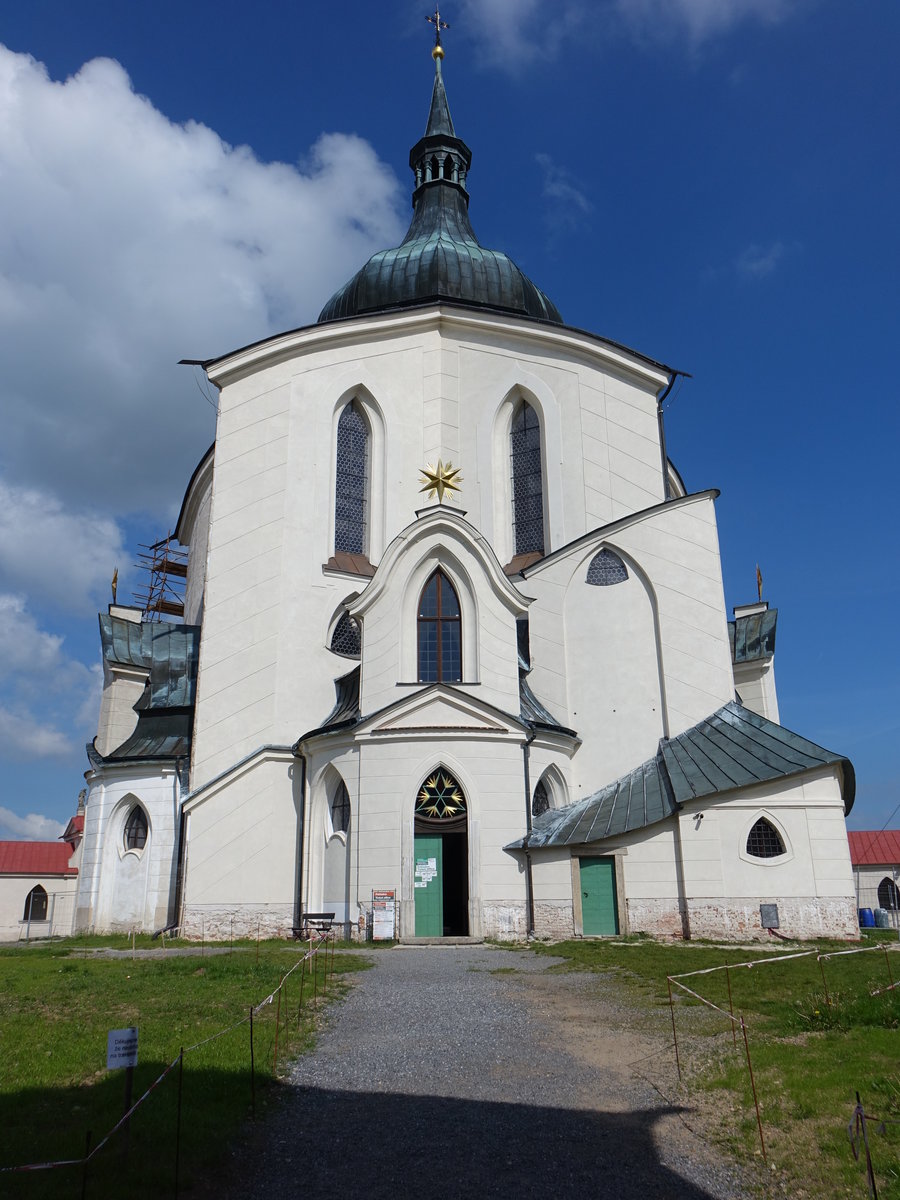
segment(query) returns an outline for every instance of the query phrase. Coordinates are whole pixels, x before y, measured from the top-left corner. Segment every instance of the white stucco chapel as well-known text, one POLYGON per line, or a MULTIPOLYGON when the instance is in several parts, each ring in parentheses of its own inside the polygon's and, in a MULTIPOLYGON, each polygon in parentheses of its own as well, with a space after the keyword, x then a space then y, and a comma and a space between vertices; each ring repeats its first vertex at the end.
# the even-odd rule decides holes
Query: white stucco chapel
POLYGON ((376 253, 325 305, 317 322, 201 364, 220 396, 215 441, 189 481, 174 536, 187 551, 183 620, 113 603, 100 617, 104 688, 98 734, 92 745, 75 918, 80 929, 178 927, 190 937, 292 932, 308 913, 331 912, 349 935, 365 936, 376 890, 394 892, 398 938, 555 938, 636 933, 678 937, 859 936, 845 822, 856 788, 850 762, 780 725, 774 674, 776 614, 763 600, 726 613, 716 521, 716 491, 690 492, 666 455, 661 406, 676 372, 646 355, 567 325, 554 304, 505 254, 479 245, 469 218, 471 150, 453 129, 439 45, 425 133, 411 149, 413 217, 402 245, 376 253))

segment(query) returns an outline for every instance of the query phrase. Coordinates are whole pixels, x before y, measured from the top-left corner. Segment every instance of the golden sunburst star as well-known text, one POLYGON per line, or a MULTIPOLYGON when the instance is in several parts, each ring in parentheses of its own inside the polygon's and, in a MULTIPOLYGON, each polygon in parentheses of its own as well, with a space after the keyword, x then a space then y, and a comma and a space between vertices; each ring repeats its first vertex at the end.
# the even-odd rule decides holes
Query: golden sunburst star
POLYGON ((420 471, 420 477, 423 484, 419 491, 427 493, 429 499, 436 495, 439 503, 443 503, 444 494, 447 493, 450 499, 454 499, 453 493, 460 491, 460 486, 462 479, 459 468, 453 468, 452 461, 445 465, 440 458, 435 467, 430 464, 420 471))

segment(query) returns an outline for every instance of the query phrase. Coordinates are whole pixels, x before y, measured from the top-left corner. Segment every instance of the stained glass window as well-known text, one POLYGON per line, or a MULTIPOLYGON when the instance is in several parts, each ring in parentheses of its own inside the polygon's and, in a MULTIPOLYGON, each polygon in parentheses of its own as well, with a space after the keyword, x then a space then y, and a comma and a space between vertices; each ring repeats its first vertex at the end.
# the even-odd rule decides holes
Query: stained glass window
POLYGON ((439 769, 430 776, 423 785, 418 795, 415 811, 415 815, 435 819, 453 819, 461 816, 466 811, 466 802, 462 790, 454 777, 443 769, 439 769))
POLYGON ((542 466, 541 431, 536 411, 523 400, 514 414, 510 435, 512 498, 515 553, 544 552, 543 489, 542 466))
POLYGON ((591 585, 600 586, 607 586, 623 582, 628 579, 628 571, 622 559, 613 552, 607 549, 603 549, 594 556, 589 565, 586 582, 591 585))
POLYGON ((747 854, 755 857, 766 858, 777 857, 785 853, 785 848, 778 832, 765 818, 760 818, 751 829, 747 841, 746 850, 747 854))
POLYGON ((345 611, 339 619, 333 631, 330 648, 333 652, 348 657, 359 658, 361 654, 361 633, 359 623, 345 611))
POLYGON ((344 407, 338 422, 336 458, 335 529, 335 551, 362 554, 366 552, 368 474, 368 426, 356 403, 352 401, 344 407))
POLYGON ((147 818, 142 808, 136 805, 130 812, 126 822, 124 832, 126 849, 143 849, 146 843, 148 828, 147 818))
POLYGON ((332 824, 334 832, 348 832, 350 822, 350 800, 346 785, 341 781, 335 794, 331 806, 332 824))
POLYGON ((532 804, 532 817, 538 817, 550 809, 550 801, 546 786, 541 779, 535 787, 532 804))
POLYGON ((451 584, 439 568, 431 576, 422 591, 418 612, 418 677, 420 682, 459 682, 461 678, 461 622, 458 598, 451 584))

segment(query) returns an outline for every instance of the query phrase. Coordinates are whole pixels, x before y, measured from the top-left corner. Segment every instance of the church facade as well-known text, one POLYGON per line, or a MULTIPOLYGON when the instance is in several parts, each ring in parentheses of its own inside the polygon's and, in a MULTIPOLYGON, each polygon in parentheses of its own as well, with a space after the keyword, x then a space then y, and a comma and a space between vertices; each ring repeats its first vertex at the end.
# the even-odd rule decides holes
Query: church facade
POLYGON ((503 254, 480 246, 468 217, 471 152, 452 127, 439 54, 426 133, 412 149, 413 219, 401 246, 378 253, 327 303, 316 323, 202 363, 220 395, 216 440, 189 483, 175 535, 188 550, 184 622, 147 621, 139 610, 114 605, 100 617, 105 683, 99 734, 92 747, 76 923, 81 928, 178 926, 191 937, 292 931, 305 912, 332 912, 347 931, 364 929, 377 891, 394 893, 398 937, 524 938, 627 933, 717 937, 859 935, 845 821, 855 790, 851 763, 779 725, 773 668, 776 614, 762 602, 726 615, 713 491, 689 493, 666 455, 661 403, 676 374, 659 361, 565 324, 556 306, 503 254))

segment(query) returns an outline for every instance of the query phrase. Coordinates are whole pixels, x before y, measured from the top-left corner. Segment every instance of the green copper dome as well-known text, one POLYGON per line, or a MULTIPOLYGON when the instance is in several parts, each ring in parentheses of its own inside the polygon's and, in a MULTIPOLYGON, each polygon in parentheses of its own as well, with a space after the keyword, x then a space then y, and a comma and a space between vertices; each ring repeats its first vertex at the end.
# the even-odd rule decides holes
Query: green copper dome
POLYGON ((356 275, 333 295, 317 318, 320 323, 437 300, 500 310, 562 324, 561 313, 506 254, 481 247, 469 221, 466 178, 471 162, 471 151, 455 134, 441 72, 441 61, 438 56, 430 113, 424 137, 410 151, 410 165, 416 174, 412 222, 401 246, 375 253, 356 275))

